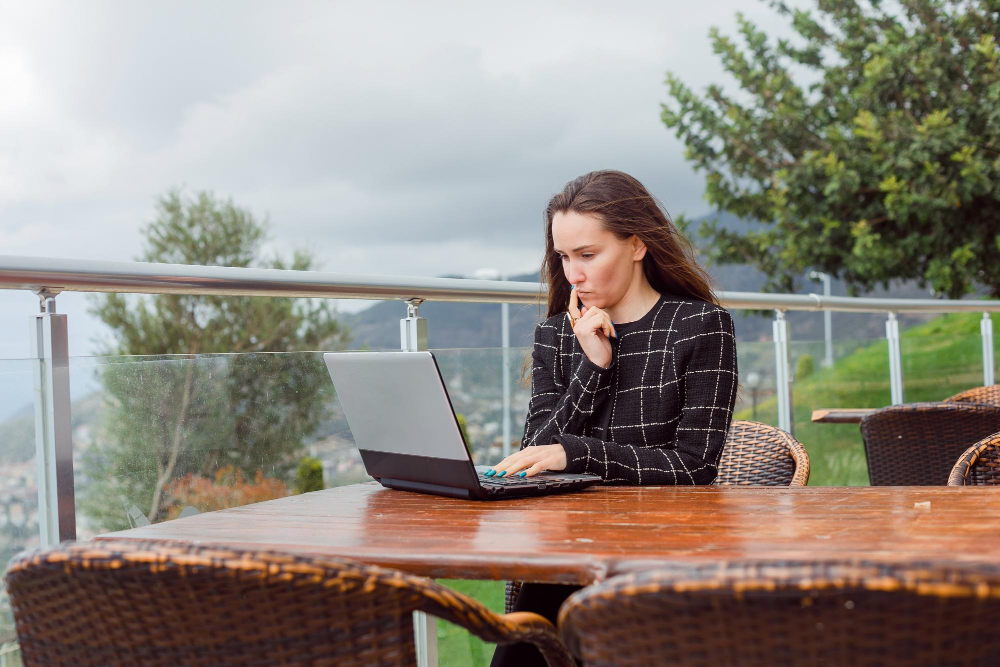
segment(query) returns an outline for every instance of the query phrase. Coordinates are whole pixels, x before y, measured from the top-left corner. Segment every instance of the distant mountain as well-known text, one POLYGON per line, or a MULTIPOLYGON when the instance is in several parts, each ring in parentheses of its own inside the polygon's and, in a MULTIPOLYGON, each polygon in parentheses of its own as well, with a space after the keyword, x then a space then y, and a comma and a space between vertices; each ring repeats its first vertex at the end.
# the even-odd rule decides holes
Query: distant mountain
MULTIPOLYGON (((420 315, 428 319, 428 344, 432 349, 500 347, 501 343, 501 310, 498 304, 426 302, 419 307, 420 315)), ((399 322, 407 314, 403 302, 383 301, 361 312, 341 317, 351 327, 353 338, 349 348, 356 349, 366 345, 373 349, 398 349, 400 345, 399 322)), ((831 316, 834 339, 880 338, 885 335, 885 316, 881 314, 835 313, 831 316)), ((760 292, 765 282, 765 276, 754 268, 744 265, 715 265, 705 267, 723 291, 760 292)), ((539 306, 517 305, 510 308, 510 339, 513 346, 531 346, 534 325, 545 317, 539 306)), ((738 341, 771 340, 773 315, 733 312, 738 341)), ((791 339, 801 341, 815 341, 824 339, 822 312, 787 312, 791 339)), ((929 292, 911 281, 891 284, 889 290, 875 290, 866 295, 874 297, 929 298, 929 292)), ((703 218, 714 218, 727 229, 745 229, 747 225, 735 216, 723 213, 691 220, 692 241, 697 247, 706 241, 694 234, 703 218)), ((802 287, 799 293, 822 292, 822 283, 811 281, 804 274, 798 282, 802 287)), ((934 315, 899 315, 902 327, 930 319, 934 315)), ((539 282, 538 272, 510 277, 515 281, 539 282)), ((847 295, 843 281, 833 280, 831 290, 833 295, 847 295)))

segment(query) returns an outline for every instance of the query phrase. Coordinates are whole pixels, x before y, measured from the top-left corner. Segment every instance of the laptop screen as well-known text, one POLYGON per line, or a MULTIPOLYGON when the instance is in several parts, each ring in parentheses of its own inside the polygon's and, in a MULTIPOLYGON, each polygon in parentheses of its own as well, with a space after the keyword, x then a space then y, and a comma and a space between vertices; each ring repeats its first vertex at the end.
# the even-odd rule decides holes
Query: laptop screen
POLYGON ((363 451, 408 455, 467 462, 470 458, 434 358, 430 352, 346 352, 325 354, 324 358, 357 445, 363 451))

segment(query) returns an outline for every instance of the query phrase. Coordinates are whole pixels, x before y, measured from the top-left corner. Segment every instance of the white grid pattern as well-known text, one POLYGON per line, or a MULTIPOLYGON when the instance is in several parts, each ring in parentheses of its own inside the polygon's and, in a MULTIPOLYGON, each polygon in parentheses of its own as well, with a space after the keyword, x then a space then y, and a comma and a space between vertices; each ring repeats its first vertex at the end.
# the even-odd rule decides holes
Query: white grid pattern
POLYGON ((564 313, 536 325, 533 352, 532 391, 521 447, 561 442, 567 453, 567 472, 599 474, 607 484, 653 485, 706 484, 713 482, 731 421, 739 382, 733 321, 728 311, 712 304, 665 295, 637 324, 642 329, 628 330, 614 341, 612 363, 606 370, 592 363, 582 351, 564 313), (611 416, 607 435, 594 423, 605 400, 611 399, 611 416))

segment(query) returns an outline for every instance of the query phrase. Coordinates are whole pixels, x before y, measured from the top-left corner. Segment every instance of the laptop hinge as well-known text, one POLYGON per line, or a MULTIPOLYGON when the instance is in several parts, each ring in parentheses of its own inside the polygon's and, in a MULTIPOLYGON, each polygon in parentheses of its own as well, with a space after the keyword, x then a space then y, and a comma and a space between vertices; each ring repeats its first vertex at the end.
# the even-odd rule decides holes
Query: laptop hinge
POLYGON ((418 482, 383 477, 379 479, 383 486, 396 489, 447 496, 452 497, 466 499, 473 497, 471 493, 468 489, 440 485, 430 483, 418 482))

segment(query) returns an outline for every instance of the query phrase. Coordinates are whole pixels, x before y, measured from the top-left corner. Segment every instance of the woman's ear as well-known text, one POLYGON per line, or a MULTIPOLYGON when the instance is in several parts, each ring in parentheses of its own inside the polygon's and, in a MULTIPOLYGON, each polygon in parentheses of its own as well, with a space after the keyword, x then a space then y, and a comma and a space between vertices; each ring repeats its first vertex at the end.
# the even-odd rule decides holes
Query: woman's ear
POLYGON ((633 234, 631 241, 633 248, 633 261, 639 261, 644 258, 647 249, 645 244, 638 236, 633 234))

